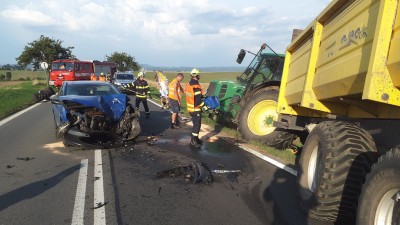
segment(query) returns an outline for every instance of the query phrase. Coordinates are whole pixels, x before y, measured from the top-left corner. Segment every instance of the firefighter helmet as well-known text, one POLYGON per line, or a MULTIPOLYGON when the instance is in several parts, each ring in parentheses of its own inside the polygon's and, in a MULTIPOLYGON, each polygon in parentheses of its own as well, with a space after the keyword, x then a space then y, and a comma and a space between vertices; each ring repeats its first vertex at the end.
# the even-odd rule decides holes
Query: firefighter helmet
POLYGON ((200 75, 200 71, 196 68, 192 69, 193 70, 189 73, 193 76, 197 76, 200 75))

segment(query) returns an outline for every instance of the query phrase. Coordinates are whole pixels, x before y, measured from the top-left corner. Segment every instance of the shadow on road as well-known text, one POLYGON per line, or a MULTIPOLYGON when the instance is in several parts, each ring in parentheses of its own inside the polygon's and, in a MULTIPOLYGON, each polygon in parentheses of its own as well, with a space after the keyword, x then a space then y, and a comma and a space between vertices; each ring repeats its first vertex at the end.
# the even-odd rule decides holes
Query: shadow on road
POLYGON ((12 191, 7 193, 0 196, 0 211, 1 211, 21 201, 35 197, 43 193, 52 188, 62 181, 65 178, 72 174, 76 171, 80 169, 80 165, 76 165, 65 170, 52 177, 39 181, 28 184, 12 191))
POLYGON ((166 130, 170 128, 171 120, 171 114, 167 111, 150 111, 150 118, 145 118, 145 114, 142 110, 140 114, 140 119, 139 119, 142 131, 140 135, 145 136, 151 135, 155 136, 161 134, 166 130))
POLYGON ((284 170, 278 169, 274 174, 273 180, 268 187, 264 190, 263 197, 264 201, 268 202, 273 204, 273 215, 274 221, 270 224, 279 225, 288 224, 307 225, 308 223, 307 216, 300 208, 297 196, 297 184, 296 179, 287 179, 291 176, 284 170))

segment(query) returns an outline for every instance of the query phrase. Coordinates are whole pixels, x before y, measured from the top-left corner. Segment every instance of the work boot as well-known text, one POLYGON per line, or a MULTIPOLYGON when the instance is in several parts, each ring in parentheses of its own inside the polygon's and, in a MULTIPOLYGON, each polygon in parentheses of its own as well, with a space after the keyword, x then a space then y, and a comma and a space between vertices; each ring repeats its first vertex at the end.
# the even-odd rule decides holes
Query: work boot
POLYGON ((181 128, 179 120, 177 120, 174 125, 176 128, 181 128))
POLYGON ((199 143, 201 146, 203 143, 204 142, 200 139, 198 138, 200 137, 195 137, 195 138, 198 144, 199 143))
POLYGON ((191 146, 196 148, 200 148, 201 146, 201 145, 198 141, 197 143, 196 137, 192 137, 190 143, 191 146))
POLYGON ((179 129, 180 127, 175 125, 174 123, 171 123, 171 129, 179 129))

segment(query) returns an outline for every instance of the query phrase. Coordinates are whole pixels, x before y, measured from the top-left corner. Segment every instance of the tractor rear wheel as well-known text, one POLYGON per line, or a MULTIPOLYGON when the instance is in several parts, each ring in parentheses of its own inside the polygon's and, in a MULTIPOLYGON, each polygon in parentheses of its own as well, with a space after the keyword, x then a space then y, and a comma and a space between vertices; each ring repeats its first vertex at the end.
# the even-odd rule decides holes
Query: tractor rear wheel
POLYGON ((240 112, 238 124, 238 131, 245 140, 257 140, 269 146, 279 149, 286 149, 292 142, 295 135, 283 130, 278 129, 273 126, 273 122, 278 119, 277 106, 277 102, 279 93, 279 89, 267 89, 256 93, 246 102, 240 112))
POLYGON ((353 224, 355 220, 355 216, 357 208, 358 197, 367 174, 370 170, 377 157, 377 151, 373 140, 370 134, 363 129, 352 124, 338 121, 327 121, 319 124, 311 131, 304 145, 299 161, 299 166, 298 177, 300 204, 310 217, 325 221, 334 221, 340 224, 353 224))

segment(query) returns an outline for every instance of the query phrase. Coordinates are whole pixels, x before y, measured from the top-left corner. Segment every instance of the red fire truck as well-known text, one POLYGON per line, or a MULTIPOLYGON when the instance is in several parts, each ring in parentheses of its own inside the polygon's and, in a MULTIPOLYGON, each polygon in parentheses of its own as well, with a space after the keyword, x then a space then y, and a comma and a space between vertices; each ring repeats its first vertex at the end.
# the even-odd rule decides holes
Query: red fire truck
POLYGON ((89 61, 69 60, 60 59, 62 60, 57 60, 53 61, 50 73, 49 85, 52 85, 56 87, 60 87, 63 81, 84 80, 89 80, 92 73, 98 76, 102 73, 106 74, 104 75, 110 74, 112 78, 116 70, 116 63, 111 62, 89 61))

